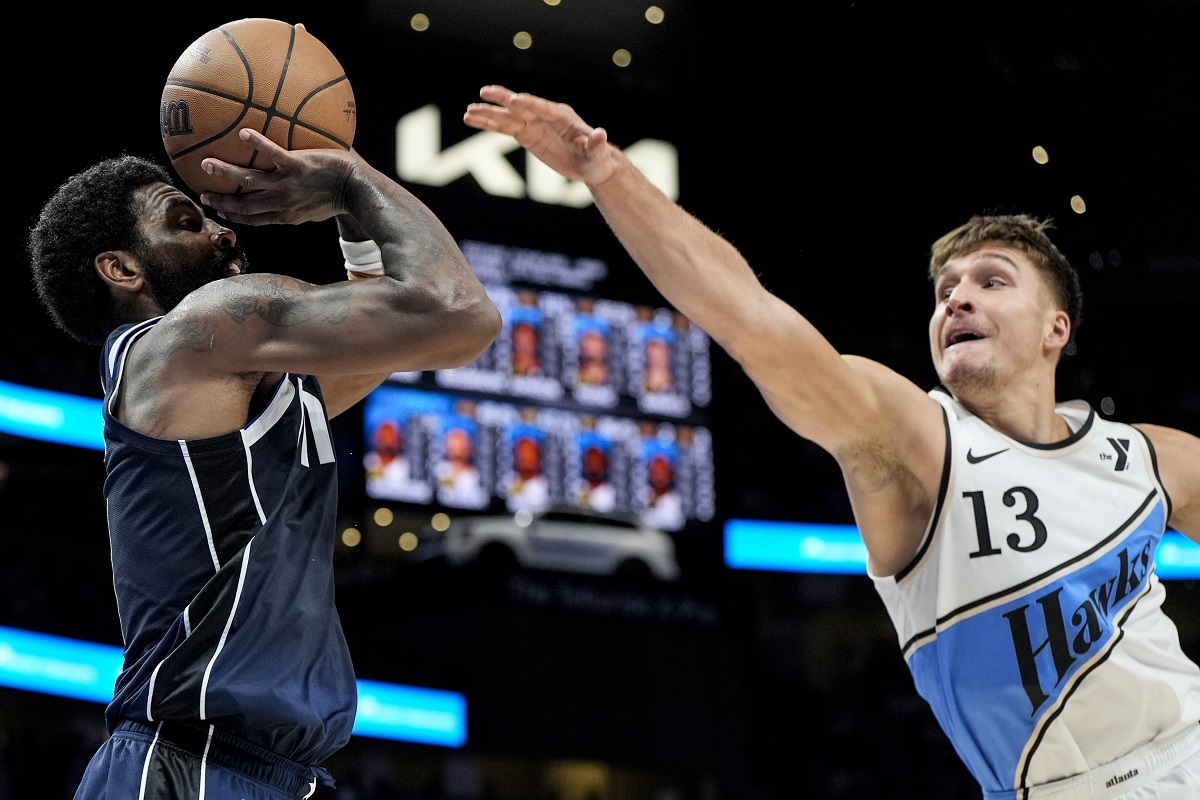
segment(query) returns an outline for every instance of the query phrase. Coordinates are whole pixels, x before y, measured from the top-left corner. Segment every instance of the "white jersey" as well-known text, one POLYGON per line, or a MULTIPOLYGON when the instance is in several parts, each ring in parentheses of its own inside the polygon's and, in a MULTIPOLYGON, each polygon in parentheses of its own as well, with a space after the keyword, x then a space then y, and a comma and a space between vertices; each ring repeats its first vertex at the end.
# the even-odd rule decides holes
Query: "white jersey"
POLYGON ((893 577, 871 576, 890 614, 917 689, 927 701, 964 762, 988 795, 1022 798, 1024 788, 1075 775, 1107 763, 1140 746, 1169 737, 1200 720, 1200 668, 1183 654, 1176 628, 1161 609, 1165 590, 1155 571, 1155 552, 1169 518, 1170 502, 1159 480, 1152 444, 1136 428, 1102 419, 1082 400, 1058 404, 1057 411, 1075 433, 1051 446, 1020 442, 995 431, 939 388, 929 392, 943 407, 948 439, 940 496, 914 562, 893 577))

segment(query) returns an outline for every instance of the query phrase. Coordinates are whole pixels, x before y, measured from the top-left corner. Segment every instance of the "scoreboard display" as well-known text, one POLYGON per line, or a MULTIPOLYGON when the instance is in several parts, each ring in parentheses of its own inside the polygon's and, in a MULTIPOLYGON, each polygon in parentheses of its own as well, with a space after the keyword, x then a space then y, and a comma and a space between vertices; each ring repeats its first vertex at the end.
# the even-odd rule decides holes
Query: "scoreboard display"
POLYGON ((706 416, 711 397, 710 338, 676 310, 599 296, 588 290, 607 268, 598 262, 468 240, 461 245, 505 321, 500 336, 474 363, 459 368, 395 374, 365 400, 363 415, 365 492, 372 499, 485 511, 539 510, 553 504, 567 504, 599 511, 634 510, 653 527, 679 531, 690 521, 709 521, 714 514, 712 439, 706 416))

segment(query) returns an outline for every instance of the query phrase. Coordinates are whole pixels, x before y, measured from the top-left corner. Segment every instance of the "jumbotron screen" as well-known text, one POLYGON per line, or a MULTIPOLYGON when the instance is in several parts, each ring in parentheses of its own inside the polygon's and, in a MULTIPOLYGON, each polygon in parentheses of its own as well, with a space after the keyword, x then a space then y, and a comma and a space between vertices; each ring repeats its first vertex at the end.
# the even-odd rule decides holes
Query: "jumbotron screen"
POLYGON ((706 413, 711 397, 710 339, 702 330, 674 310, 610 299, 579 290, 579 275, 604 269, 602 264, 562 263, 555 269, 553 255, 470 242, 462 246, 505 320, 500 336, 477 361, 457 369, 395 374, 367 398, 363 412, 365 492, 374 499, 484 511, 537 509, 563 503, 599 511, 634 510, 648 523, 665 530, 680 530, 689 520, 706 521, 714 516, 712 441, 706 413), (528 275, 535 260, 541 284, 506 280, 514 274, 528 275))

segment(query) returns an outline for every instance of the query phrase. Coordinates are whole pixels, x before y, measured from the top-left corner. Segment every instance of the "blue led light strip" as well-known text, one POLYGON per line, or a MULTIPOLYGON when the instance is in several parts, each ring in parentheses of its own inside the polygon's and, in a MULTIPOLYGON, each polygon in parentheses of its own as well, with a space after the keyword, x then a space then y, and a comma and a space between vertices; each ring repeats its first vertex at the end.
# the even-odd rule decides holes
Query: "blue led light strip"
POLYGON ((103 451, 101 400, 97 399, 28 387, 0 380, 0 432, 41 440, 103 451))
MULTIPOLYGON (((109 703, 122 663, 122 651, 117 647, 0 626, 0 685, 25 690, 101 703, 109 703)), ((448 691, 361 680, 358 684, 358 711, 353 730, 354 735, 460 748, 466 742, 466 703, 464 695, 448 691)))
MULTIPOLYGON (((730 519, 724 529, 725 565, 735 569, 812 573, 847 574, 866 574, 867 553, 855 526, 730 519)), ((1168 529, 1156 552, 1157 573, 1161 579, 1200 579, 1200 546, 1176 531, 1168 529)))
MULTIPOLYGON (((725 557, 727 566, 738 569, 822 573, 865 574, 866 552, 855 526, 732 519, 725 525, 725 557)), ((37 389, 0 381, 0 432, 95 449, 103 450, 101 400, 37 389)), ((1178 533, 1168 530, 1156 553, 1158 573, 1162 579, 1200 579, 1200 546, 1178 533)))

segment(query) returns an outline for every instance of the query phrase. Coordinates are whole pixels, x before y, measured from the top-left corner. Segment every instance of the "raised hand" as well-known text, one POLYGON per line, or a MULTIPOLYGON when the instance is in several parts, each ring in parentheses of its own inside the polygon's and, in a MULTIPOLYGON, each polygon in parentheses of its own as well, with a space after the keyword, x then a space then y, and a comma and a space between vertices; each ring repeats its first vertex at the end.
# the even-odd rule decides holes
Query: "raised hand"
POLYGON ((274 168, 266 170, 238 166, 213 158, 203 159, 202 166, 207 173, 223 178, 240 186, 242 190, 236 194, 204 192, 200 201, 210 207, 223 219, 236 223, 254 225, 279 224, 297 224, 328 219, 345 211, 347 186, 355 171, 365 166, 356 152, 337 149, 286 150, 255 130, 247 128, 239 132, 240 138, 257 149, 274 168))
POLYGON ((481 88, 480 97, 486 102, 469 104, 463 120, 468 126, 509 135, 541 161, 567 178, 596 186, 611 177, 617 166, 605 129, 590 126, 567 104, 555 102, 527 93, 517 93, 503 86, 490 85, 481 88))

